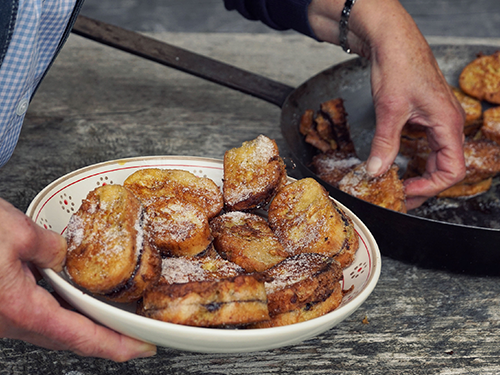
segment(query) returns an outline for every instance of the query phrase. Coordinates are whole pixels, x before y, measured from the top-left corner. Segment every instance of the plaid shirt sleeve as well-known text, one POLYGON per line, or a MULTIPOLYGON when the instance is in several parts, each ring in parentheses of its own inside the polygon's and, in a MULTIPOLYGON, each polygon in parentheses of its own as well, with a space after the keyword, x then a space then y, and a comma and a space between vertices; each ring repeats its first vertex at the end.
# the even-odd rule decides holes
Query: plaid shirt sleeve
POLYGON ((68 24, 77 0, 20 0, 17 15, 15 26, 8 49, 0 67, 0 167, 6 163, 14 151, 29 103, 40 81, 44 75, 58 49, 59 44, 68 24))

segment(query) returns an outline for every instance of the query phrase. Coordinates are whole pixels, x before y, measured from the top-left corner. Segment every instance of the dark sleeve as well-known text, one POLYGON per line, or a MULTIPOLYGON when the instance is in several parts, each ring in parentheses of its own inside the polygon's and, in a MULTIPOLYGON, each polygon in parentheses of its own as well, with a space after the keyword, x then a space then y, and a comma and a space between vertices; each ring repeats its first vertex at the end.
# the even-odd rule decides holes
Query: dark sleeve
POLYGON ((285 30, 292 29, 310 37, 316 38, 309 24, 307 16, 308 8, 311 0, 224 0, 225 6, 227 10, 237 10, 241 15, 250 20, 257 20, 276 30, 285 30))

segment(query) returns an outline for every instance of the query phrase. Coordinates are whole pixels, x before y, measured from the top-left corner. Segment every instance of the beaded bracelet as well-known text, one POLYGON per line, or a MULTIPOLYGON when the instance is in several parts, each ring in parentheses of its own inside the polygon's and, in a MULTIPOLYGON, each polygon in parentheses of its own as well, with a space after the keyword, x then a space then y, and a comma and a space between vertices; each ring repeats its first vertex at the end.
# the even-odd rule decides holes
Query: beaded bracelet
POLYGON ((341 18, 339 24, 340 35, 339 37, 340 41, 340 45, 346 53, 352 53, 347 39, 347 35, 349 30, 349 19, 352 8, 356 1, 357 0, 346 0, 344 7, 341 13, 341 18))

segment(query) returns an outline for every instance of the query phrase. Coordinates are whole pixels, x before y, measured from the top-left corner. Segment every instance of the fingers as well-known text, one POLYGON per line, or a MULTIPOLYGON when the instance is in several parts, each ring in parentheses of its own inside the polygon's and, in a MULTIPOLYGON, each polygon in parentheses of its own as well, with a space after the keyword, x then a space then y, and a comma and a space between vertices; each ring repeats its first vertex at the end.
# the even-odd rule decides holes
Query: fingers
POLYGON ((444 141, 447 145, 437 151, 434 151, 429 155, 426 166, 426 171, 422 177, 408 179, 405 183, 405 188, 407 197, 407 208, 410 210, 419 206, 428 198, 436 195, 449 187, 454 185, 462 180, 465 175, 465 166, 464 155, 462 146, 463 140, 463 134, 457 137, 462 142, 448 141, 444 141))
MULTIPOLYGON (((104 358, 119 362, 126 361, 135 358, 141 358, 154 355, 157 351, 155 346, 120 334, 107 328, 98 325, 87 318, 79 314, 60 307, 56 300, 44 289, 35 285, 23 285, 19 282, 11 295, 11 301, 15 303, 8 310, 4 307, 0 308, 2 318, 1 325, 8 328, 4 329, 3 336, 26 341, 35 345, 55 350, 70 350, 80 355, 85 356, 104 358), (19 293, 23 293, 24 298, 19 298, 19 293)), ((5 294, 1 297, 5 298, 5 294)))
POLYGON ((70 350, 84 356, 92 356, 110 359, 116 361, 124 361, 135 358, 153 355, 156 351, 155 346, 125 336, 96 324, 82 315, 62 308, 49 292, 37 284, 31 269, 33 264, 38 266, 59 269, 66 253, 66 244, 63 238, 55 233, 41 228, 25 215, 7 202, 0 199, 0 251, 2 255, 0 261, 0 337, 22 340, 50 349, 61 350, 70 350))
POLYGON ((39 267, 46 268, 53 268, 57 273, 62 269, 62 265, 66 252, 66 241, 62 236, 52 231, 43 228, 37 225, 28 217, 7 202, 0 199, 0 221, 2 225, 0 228, 0 237, 4 248, 9 249, 13 258, 18 258, 22 261, 30 262, 39 267))

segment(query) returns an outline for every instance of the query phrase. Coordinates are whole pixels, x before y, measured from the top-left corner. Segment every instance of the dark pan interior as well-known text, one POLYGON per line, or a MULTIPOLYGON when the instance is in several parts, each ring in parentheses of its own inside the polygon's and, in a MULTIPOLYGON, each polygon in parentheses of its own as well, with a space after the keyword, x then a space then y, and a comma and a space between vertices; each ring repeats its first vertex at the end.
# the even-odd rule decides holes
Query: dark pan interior
MULTIPOLYGON (((500 274, 500 269, 497 265, 500 260, 500 221, 499 182, 495 181, 494 186, 487 194, 467 199, 432 199, 420 208, 407 214, 393 212, 362 201, 344 193, 320 180, 333 196, 348 207, 365 222, 374 235, 384 255, 426 267, 445 269, 455 272, 495 275, 500 274)), ((317 178, 309 167, 312 157, 316 151, 304 141, 298 130, 298 126, 301 115, 307 109, 317 109, 320 103, 331 98, 342 97, 347 111, 353 139, 360 157, 364 159, 368 156, 370 144, 374 129, 375 120, 370 87, 370 67, 368 62, 360 58, 356 58, 323 71, 300 86, 289 96, 282 108, 281 128, 286 142, 302 175, 317 178)), ((452 85, 458 86, 458 78, 462 69, 480 53, 489 54, 495 52, 498 47, 479 45, 436 45, 432 47, 437 60, 448 82, 452 85)))

